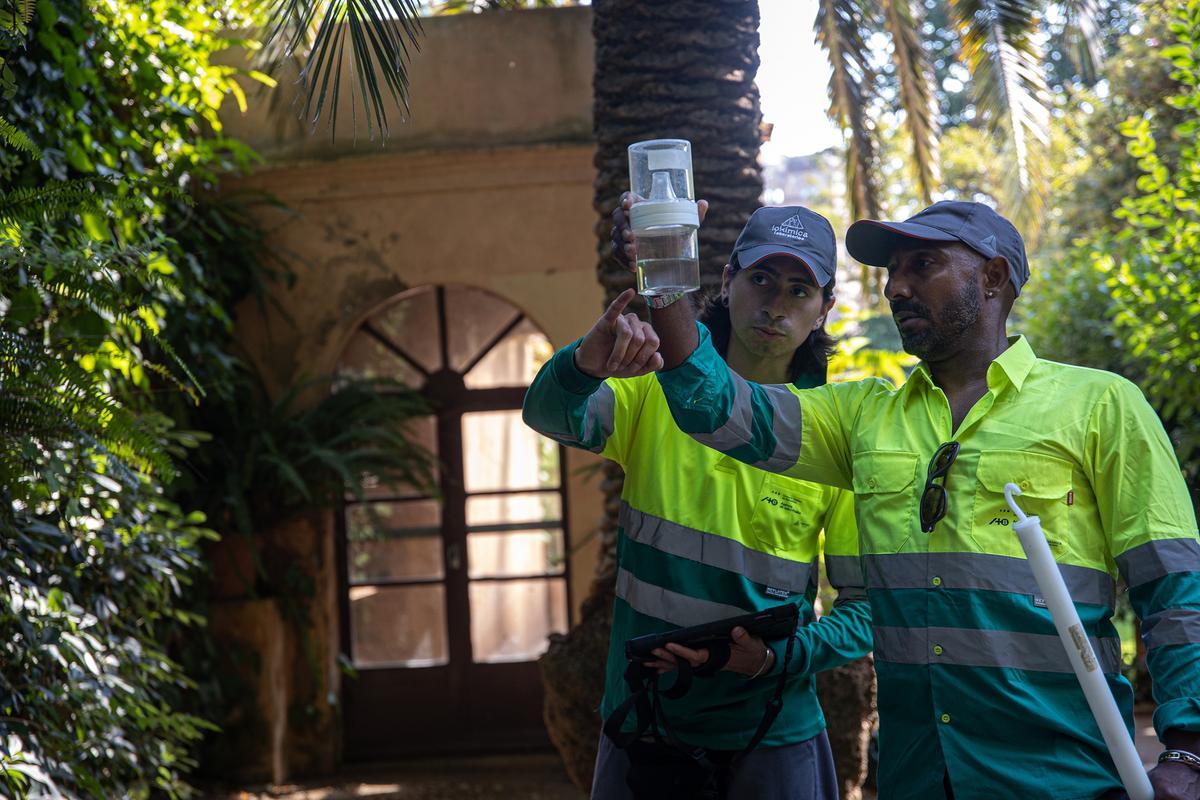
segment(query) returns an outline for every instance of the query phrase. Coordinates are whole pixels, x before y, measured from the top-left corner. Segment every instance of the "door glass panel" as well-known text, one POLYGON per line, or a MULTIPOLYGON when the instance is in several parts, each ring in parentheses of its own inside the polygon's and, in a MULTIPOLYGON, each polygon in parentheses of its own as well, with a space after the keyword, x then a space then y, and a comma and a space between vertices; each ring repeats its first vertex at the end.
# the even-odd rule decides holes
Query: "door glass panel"
POLYGON ((473 533, 468 536, 468 574, 470 578, 525 576, 544 574, 561 574, 563 570, 563 536, 560 528, 547 530, 488 533, 473 533))
POLYGON ((517 523, 538 523, 561 520, 562 512, 562 498, 558 491, 508 495, 475 496, 468 497, 466 503, 466 521, 469 528, 486 525, 517 523))
MULTIPOLYGON (((388 483, 371 474, 364 474, 363 481, 364 496, 368 499, 388 497, 415 497, 426 496, 425 492, 409 484, 401 483, 388 483)), ((424 449, 436 459, 438 455, 437 442, 437 417, 429 416, 410 420, 407 425, 406 438, 424 449)), ((438 477, 436 466, 432 476, 436 484, 438 477)), ((352 492, 346 499, 354 499, 352 492)))
POLYGON ((466 490, 471 493, 515 489, 556 488, 559 484, 559 449, 556 443, 539 435, 523 423, 520 410, 467 413, 462 416, 463 453, 466 490))
POLYGON ((567 626, 566 585, 564 578, 530 580, 473 582, 469 586, 473 660, 478 663, 490 663, 534 660, 546 651, 549 634, 565 631, 567 626))
POLYGON ((499 343, 472 369, 463 378, 468 389, 478 389, 508 386, 526 386, 531 383, 537 372, 553 353, 553 349, 548 340, 527 318, 522 322, 499 343))
POLYGON ((461 371, 482 354, 482 349, 522 314, 519 310, 502 299, 481 290, 464 287, 446 287, 447 316, 455 322, 448 326, 447 334, 450 365, 457 371, 461 371))
POLYGON ((442 584, 392 587, 351 587, 349 591, 352 653, 355 665, 360 667, 383 666, 418 667, 436 666, 447 663, 448 655, 444 588, 442 584))
POLYGON ((422 387, 425 377, 409 363, 395 354, 376 338, 364 330, 360 330, 352 338, 341 358, 338 368, 338 374, 363 379, 394 379, 414 388, 422 387))
POLYGON ((375 503, 352 505, 347 511, 348 572, 351 584, 403 579, 438 579, 444 575, 441 539, 441 506, 435 500, 398 503, 375 503))
POLYGON ((440 335, 435 288, 427 287, 415 291, 371 318, 367 324, 386 337, 429 372, 434 372, 442 367, 440 335))

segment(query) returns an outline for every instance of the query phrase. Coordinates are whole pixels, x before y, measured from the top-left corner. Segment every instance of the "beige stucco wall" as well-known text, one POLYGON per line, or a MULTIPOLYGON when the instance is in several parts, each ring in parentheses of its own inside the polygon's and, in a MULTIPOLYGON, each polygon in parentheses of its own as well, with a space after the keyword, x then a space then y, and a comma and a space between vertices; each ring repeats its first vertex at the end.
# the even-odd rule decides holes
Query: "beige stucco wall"
MULTIPOLYGON (((477 148, 550 142, 588 142, 591 138, 593 48, 590 7, 577 7, 435 17, 422 20, 423 35, 407 69, 411 88, 408 119, 398 110, 389 114, 390 133, 385 152, 416 149, 477 148)), ((359 126, 356 132, 351 121, 351 59, 345 59, 336 136, 332 138, 323 118, 315 135, 309 135, 310 125, 299 120, 291 106, 296 94, 294 72, 281 74, 271 103, 253 102, 247 114, 238 114, 231 98, 221 116, 227 132, 272 159, 379 153, 381 144, 369 142, 359 97, 359 126)))
MULTIPOLYGON (((331 161, 314 161, 262 170, 242 183, 275 195, 288 209, 264 214, 273 245, 296 264, 296 285, 289 291, 276 292, 264 316, 257 301, 248 300, 237 310, 237 340, 261 368, 272 389, 282 388, 300 376, 331 373, 356 327, 381 304, 408 288, 429 284, 463 283, 491 291, 524 311, 558 348, 581 335, 601 310, 602 292, 595 278, 594 214, 591 208, 593 148, 586 145, 544 145, 483 151, 400 153, 331 161)), ((580 541, 601 517, 598 480, 578 473, 596 460, 592 455, 572 450, 568 455, 571 540, 580 541)), ((570 561, 574 614, 587 589, 596 559, 595 544, 578 549, 570 561)))

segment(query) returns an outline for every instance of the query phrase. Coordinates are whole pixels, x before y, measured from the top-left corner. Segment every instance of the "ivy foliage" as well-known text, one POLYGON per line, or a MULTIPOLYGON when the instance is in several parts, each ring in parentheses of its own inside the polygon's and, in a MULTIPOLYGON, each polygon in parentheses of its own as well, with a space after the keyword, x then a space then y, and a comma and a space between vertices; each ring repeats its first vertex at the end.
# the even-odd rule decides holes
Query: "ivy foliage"
POLYGON ((1081 140, 1091 142, 1076 169, 1081 178, 1060 201, 1066 230, 1074 237, 1044 259, 1053 271, 1052 277, 1036 283, 1026 314, 1026 326, 1039 352, 1054 358, 1119 372, 1140 385, 1164 422, 1196 501, 1200 496, 1200 133, 1200 1, 1188 0, 1169 8, 1147 2, 1143 35, 1127 37, 1122 48, 1121 83, 1114 84, 1112 97, 1081 130, 1081 140), (1113 132, 1119 132, 1125 152, 1111 152, 1113 132), (1124 120, 1114 120, 1112 110, 1124 110, 1124 120), (1108 220, 1099 217, 1098 209, 1111 209, 1108 220))
POLYGON ((200 620, 179 600, 197 572, 201 542, 214 536, 201 514, 183 511, 167 494, 181 455, 201 437, 177 429, 162 398, 190 406, 203 400, 212 369, 194 370, 207 344, 177 337, 179 327, 218 332, 229 325, 221 302, 237 287, 197 270, 168 232, 174 223, 207 215, 190 200, 222 171, 247 163, 249 151, 221 137, 216 111, 226 93, 239 94, 232 71, 209 60, 229 43, 217 35, 236 10, 159 2, 41 3, 5 4, 0 12, 0 81, 5 93, 0 138, 0 406, 0 572, 5 598, 0 615, 0 794, 12 797, 110 798, 190 795, 191 750, 211 724, 179 710, 193 685, 169 654, 171 638, 200 620))
POLYGON ((1104 275, 1114 303, 1114 328, 1145 374, 1142 386, 1173 434, 1176 449, 1195 490, 1200 474, 1200 0, 1189 0, 1173 9, 1170 29, 1176 40, 1161 48, 1159 56, 1170 64, 1180 89, 1166 101, 1184 119, 1171 130, 1155 130, 1154 120, 1145 116, 1129 118, 1120 128, 1142 173, 1137 182, 1138 194, 1124 199, 1114 215, 1123 223, 1114 239, 1116 257, 1106 257, 1096 247, 1094 262, 1104 275), (1173 166, 1159 157, 1159 140, 1168 137, 1179 144, 1179 156, 1173 166))

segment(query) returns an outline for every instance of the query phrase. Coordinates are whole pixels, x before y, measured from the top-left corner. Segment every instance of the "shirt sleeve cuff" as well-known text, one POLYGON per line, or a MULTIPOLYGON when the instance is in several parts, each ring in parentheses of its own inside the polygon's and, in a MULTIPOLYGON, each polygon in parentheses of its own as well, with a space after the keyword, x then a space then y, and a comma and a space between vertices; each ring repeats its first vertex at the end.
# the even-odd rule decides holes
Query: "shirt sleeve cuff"
MULTIPOLYGON (((697 407, 706 408, 710 405, 709 401, 713 394, 712 384, 723 385, 728 382, 728 367, 712 345, 710 333, 705 325, 697 322, 698 336, 698 345, 686 360, 670 370, 660 370, 657 375, 673 411, 691 410, 697 407)), ((707 432, 713 429, 692 428, 684 427, 687 432, 701 431, 707 432)))
POLYGON ((593 377, 583 372, 576 366, 574 358, 575 352, 583 339, 579 339, 558 351, 552 358, 551 368, 554 376, 561 388, 570 393, 587 396, 595 392, 604 381, 604 379, 593 377))
POLYGON ((1153 714, 1153 723, 1157 734, 1161 740, 1167 730, 1177 729, 1193 733, 1200 733, 1200 698, 1185 697, 1167 701, 1158 705, 1153 714))

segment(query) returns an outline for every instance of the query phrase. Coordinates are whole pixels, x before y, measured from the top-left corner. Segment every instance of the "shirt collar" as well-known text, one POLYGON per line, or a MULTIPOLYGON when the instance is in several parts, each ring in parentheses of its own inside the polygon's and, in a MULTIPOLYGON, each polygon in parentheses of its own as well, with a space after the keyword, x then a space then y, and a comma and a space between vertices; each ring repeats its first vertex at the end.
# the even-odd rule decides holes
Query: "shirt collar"
MULTIPOLYGON (((1008 337, 1009 347, 988 366, 987 381, 990 389, 997 389, 1002 381, 1007 381, 1020 393, 1024 381, 1035 364, 1037 357, 1025 337, 1019 335, 1008 337)), ((909 377, 906 386, 914 386, 922 382, 926 388, 934 388, 934 383, 927 364, 921 361, 909 377)))
POLYGON ((998 384, 1003 376, 1020 393, 1024 382, 1035 363, 1037 358, 1028 341, 1023 335, 1008 337, 1009 347, 989 365, 987 377, 989 388, 997 388, 998 384))

